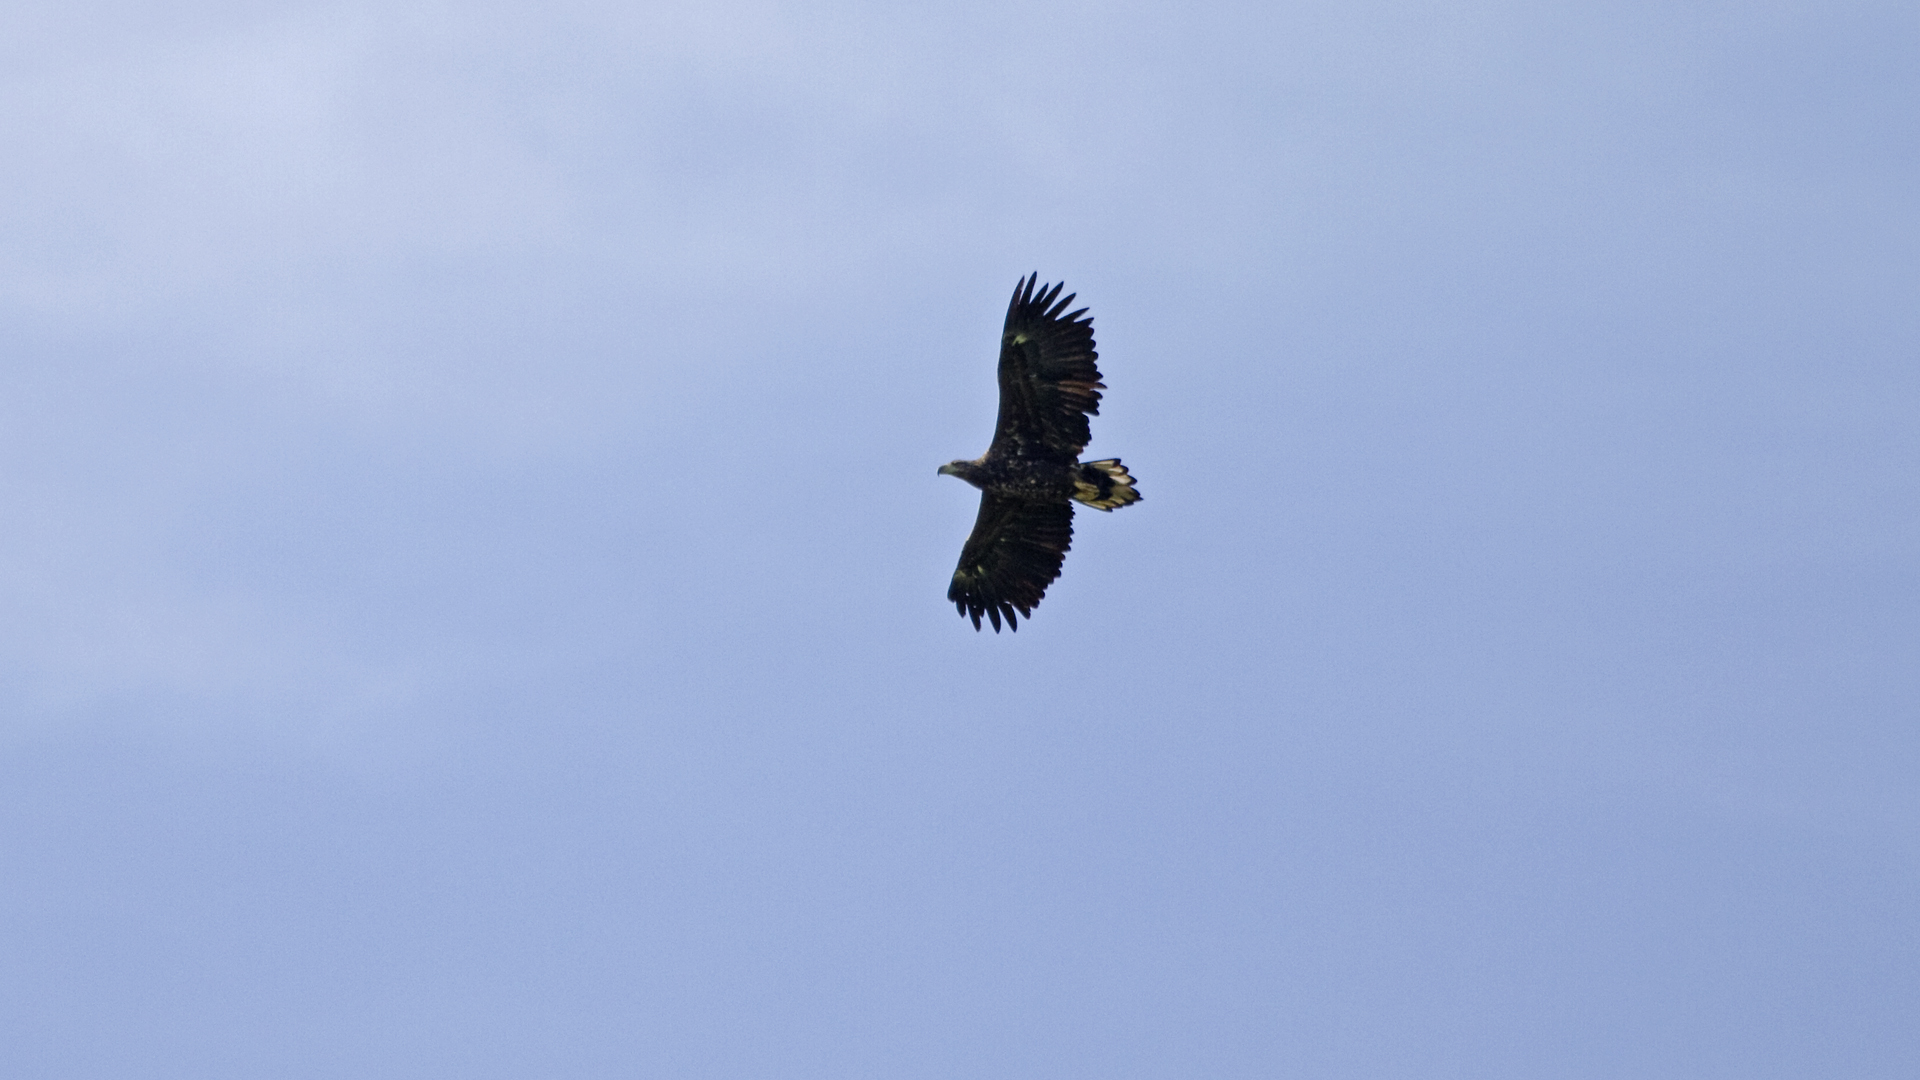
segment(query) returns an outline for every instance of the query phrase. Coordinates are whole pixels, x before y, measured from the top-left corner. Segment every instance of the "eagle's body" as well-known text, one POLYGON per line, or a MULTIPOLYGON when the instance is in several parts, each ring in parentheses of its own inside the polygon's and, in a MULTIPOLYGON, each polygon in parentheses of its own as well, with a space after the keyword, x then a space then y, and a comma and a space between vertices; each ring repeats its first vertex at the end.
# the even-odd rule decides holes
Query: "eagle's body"
POLYGON ((1063 501, 1071 498, 1074 478, 1078 471, 1076 465, 1047 458, 1026 458, 994 455, 990 453, 974 461, 956 462, 947 467, 947 474, 956 476, 984 491, 997 495, 1029 501, 1063 501))
POLYGON ((1007 313, 999 363, 1000 411, 992 444, 981 458, 942 465, 940 473, 957 476, 983 490, 980 512, 954 574, 948 597, 979 629, 984 614, 998 632, 1003 616, 1010 629, 1018 629, 1015 612, 1028 617, 1058 574, 1071 541, 1073 501, 1106 511, 1140 500, 1131 477, 1117 458, 1082 463, 1077 458, 1091 436, 1087 417, 1097 414, 1102 384, 1090 321, 1084 308, 1062 315, 1075 296, 1058 297, 1064 285, 1036 288, 1037 274, 1018 283, 1007 313))

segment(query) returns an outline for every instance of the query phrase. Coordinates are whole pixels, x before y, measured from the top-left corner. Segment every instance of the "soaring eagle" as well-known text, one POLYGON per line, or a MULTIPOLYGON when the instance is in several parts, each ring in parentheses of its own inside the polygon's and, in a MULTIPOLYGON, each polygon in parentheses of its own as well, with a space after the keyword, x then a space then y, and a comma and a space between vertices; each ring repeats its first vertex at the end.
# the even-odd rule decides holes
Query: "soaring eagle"
POLYGON ((1077 456, 1090 440, 1089 415, 1097 415, 1103 385, 1097 366, 1091 322, 1083 308, 1064 314, 1076 295, 1059 298, 1064 283, 1038 287, 1036 273, 1021 280, 1014 291, 1004 325, 998 369, 1000 408, 994 436, 986 453, 975 460, 957 460, 940 467, 937 473, 956 476, 982 490, 979 513, 952 579, 947 598, 979 629, 984 614, 998 633, 1003 619, 1017 631, 1016 612, 1028 618, 1060 571, 1072 537, 1073 501, 1107 512, 1142 499, 1118 458, 1080 463, 1077 456))

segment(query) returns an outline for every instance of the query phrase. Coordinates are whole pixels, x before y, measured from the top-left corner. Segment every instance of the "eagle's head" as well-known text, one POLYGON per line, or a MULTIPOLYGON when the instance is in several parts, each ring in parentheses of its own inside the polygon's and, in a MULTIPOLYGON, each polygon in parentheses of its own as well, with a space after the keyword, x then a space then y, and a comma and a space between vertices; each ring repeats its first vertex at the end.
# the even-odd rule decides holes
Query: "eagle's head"
POLYGON ((957 477, 977 487, 981 486, 979 472, 982 463, 977 460, 956 460, 938 468, 937 473, 941 475, 949 475, 957 477))

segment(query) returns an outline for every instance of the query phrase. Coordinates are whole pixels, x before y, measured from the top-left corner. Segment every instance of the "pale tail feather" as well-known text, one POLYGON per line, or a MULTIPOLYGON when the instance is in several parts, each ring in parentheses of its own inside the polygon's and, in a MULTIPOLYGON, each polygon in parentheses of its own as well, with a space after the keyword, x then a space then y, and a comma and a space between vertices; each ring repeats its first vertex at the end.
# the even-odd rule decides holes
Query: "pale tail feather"
POLYGON ((1140 501, 1142 497, 1134 486, 1135 481, 1117 458, 1081 463, 1072 498, 1088 506, 1105 511, 1140 501))

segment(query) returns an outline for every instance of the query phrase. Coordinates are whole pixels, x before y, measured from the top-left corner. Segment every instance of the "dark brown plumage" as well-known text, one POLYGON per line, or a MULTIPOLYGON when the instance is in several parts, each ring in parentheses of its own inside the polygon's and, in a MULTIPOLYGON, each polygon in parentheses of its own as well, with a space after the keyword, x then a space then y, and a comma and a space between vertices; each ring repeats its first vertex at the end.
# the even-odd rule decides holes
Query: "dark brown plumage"
POLYGON ((1092 329, 1085 307, 1065 314, 1075 296, 1059 297, 1064 285, 1037 286, 1037 273, 1017 283, 1004 325, 999 364, 1000 408, 993 441, 982 458, 950 462, 938 472, 960 477, 983 491, 980 510, 953 577, 947 598, 980 629, 983 614, 999 632, 1003 618, 1010 629, 1017 629, 1016 611, 1027 618, 1057 576, 1071 543, 1074 500, 1105 511, 1141 500, 1119 458, 1081 463, 1077 457, 1090 439, 1089 416, 1097 415, 1102 388, 1092 329))

